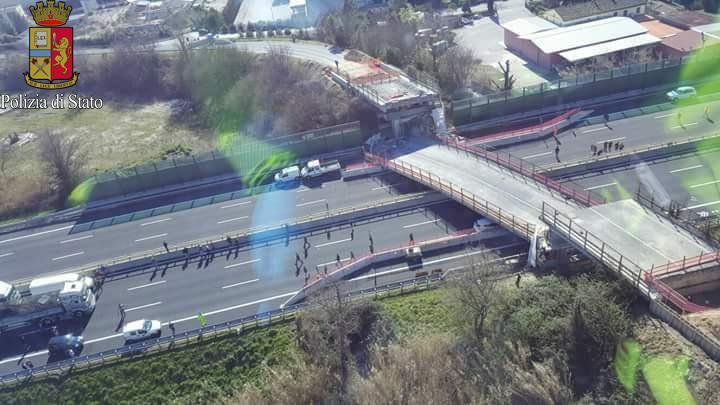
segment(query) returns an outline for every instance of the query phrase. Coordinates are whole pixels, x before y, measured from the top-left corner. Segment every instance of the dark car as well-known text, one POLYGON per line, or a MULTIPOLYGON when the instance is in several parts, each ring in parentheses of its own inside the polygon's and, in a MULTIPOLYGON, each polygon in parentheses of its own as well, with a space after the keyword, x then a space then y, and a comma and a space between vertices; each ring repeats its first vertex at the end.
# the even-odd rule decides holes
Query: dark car
POLYGON ((82 336, 76 336, 68 333, 67 335, 55 336, 50 339, 48 343, 48 350, 52 356, 63 357, 74 357, 78 355, 82 352, 84 345, 84 340, 82 336))

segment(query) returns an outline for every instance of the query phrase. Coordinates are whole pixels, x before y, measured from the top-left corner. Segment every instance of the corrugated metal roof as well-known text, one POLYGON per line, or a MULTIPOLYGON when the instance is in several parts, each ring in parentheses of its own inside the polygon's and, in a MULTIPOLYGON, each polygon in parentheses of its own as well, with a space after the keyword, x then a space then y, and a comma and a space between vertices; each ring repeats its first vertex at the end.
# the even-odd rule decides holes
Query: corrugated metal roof
POLYGON ((306 1, 304 0, 289 0, 289 7, 292 8, 298 7, 302 7, 306 5, 306 1))
POLYGON ((546 30, 557 28, 558 26, 540 17, 535 16, 533 17, 523 18, 517 19, 501 24, 503 28, 519 36, 527 35, 546 30))
POLYGON ((532 34, 521 36, 522 39, 530 40, 543 52, 547 54, 552 54, 597 44, 646 33, 647 29, 632 19, 625 17, 613 17, 586 23, 539 32, 532 34))
POLYGON ((650 34, 642 34, 612 41, 566 51, 558 54, 569 62, 575 62, 593 57, 607 54, 623 50, 654 44, 660 42, 660 39, 650 34))
POLYGON ((698 26, 692 27, 691 29, 699 33, 704 33, 709 36, 717 38, 720 38, 720 23, 714 23, 698 26))
POLYGON ((590 1, 576 2, 552 9, 565 21, 570 21, 618 10, 628 9, 646 5, 647 0, 592 0, 590 1))

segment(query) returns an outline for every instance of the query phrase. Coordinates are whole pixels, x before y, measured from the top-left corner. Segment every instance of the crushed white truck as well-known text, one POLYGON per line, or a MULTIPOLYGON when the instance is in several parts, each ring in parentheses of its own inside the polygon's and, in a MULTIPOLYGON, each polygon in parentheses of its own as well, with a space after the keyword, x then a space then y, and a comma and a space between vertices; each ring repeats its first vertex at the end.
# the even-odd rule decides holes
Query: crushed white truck
POLYGON ((10 333, 23 332, 33 329, 52 327, 61 321, 69 319, 79 319, 90 315, 95 310, 96 298, 92 288, 94 279, 75 273, 66 274, 39 278, 32 280, 24 293, 16 286, 0 281, 0 335, 10 333))

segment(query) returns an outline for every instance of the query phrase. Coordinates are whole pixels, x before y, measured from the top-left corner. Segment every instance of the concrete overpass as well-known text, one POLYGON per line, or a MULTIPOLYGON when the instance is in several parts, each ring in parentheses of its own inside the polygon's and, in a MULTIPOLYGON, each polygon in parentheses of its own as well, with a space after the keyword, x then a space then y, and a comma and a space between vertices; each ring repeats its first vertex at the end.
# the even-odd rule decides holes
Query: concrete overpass
POLYGON ((336 69, 326 68, 325 73, 330 79, 364 99, 377 110, 379 118, 391 122, 394 134, 397 138, 404 132, 405 124, 419 118, 420 124, 425 126, 427 132, 445 133, 444 114, 440 97, 437 91, 437 86, 433 79, 429 78, 420 80, 408 77, 404 72, 377 59, 369 59, 366 67, 344 70, 338 66, 336 69))
POLYGON ((655 298, 657 292, 683 310, 694 312, 706 309, 690 302, 654 277, 654 271, 659 268, 687 272, 717 262, 718 254, 707 242, 696 237, 667 219, 641 206, 632 199, 607 203, 589 191, 582 191, 567 183, 561 184, 542 176, 534 165, 497 151, 490 152, 480 147, 467 146, 450 138, 430 139, 415 136, 405 139, 396 144, 377 146, 367 156, 369 160, 442 192, 459 202, 501 225, 531 243, 529 263, 534 265, 542 261, 545 252, 562 241, 573 246, 600 264, 622 276, 638 288, 643 295, 655 298))

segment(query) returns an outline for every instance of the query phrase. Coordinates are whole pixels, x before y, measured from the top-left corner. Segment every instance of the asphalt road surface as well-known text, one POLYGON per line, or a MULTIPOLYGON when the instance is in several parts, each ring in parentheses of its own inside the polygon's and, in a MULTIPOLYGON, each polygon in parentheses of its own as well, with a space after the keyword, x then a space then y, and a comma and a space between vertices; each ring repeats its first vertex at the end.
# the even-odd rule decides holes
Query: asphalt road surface
POLYGON ((73 222, 4 235, 0 237, 0 280, 8 281, 77 267, 118 257, 131 255, 162 247, 163 240, 170 245, 180 245, 188 241, 213 238, 261 225, 279 224, 296 218, 340 208, 367 204, 404 192, 418 190, 414 183, 396 175, 384 175, 345 182, 340 180, 325 183, 320 187, 310 188, 303 186, 292 189, 279 190, 207 206, 83 232, 73 232, 73 222))
MULTIPOLYGON (((591 145, 598 145, 601 150, 605 141, 624 142, 625 152, 649 145, 657 144, 717 133, 720 129, 720 102, 707 103, 710 109, 709 120, 704 114, 705 104, 683 107, 672 110, 609 122, 609 127, 603 124, 581 127, 574 130, 566 130, 559 133, 560 148, 559 157, 561 162, 569 162, 592 158, 591 145), (679 110, 681 114, 680 122, 677 116, 679 110)), ((557 163, 554 151, 556 146, 555 141, 551 138, 502 147, 498 149, 537 165, 544 166, 557 163)))
MULTIPOLYGON (((207 318, 209 323, 221 322, 277 308, 304 285, 304 270, 297 271, 295 254, 299 254, 309 274, 335 268, 337 254, 345 262, 352 254, 359 256, 369 252, 368 232, 372 233, 375 249, 379 250, 407 244, 411 231, 416 241, 434 239, 470 226, 478 215, 453 203, 447 203, 441 212, 451 213, 445 218, 435 216, 432 211, 423 210, 382 220, 356 225, 352 236, 350 227, 330 234, 319 233, 309 237, 310 248, 305 259, 302 239, 292 240, 287 247, 282 243, 254 248, 242 249, 236 254, 218 256, 210 263, 192 262, 186 269, 174 268, 107 282, 98 300, 97 309, 86 326, 76 325, 74 329, 86 338, 85 354, 109 349, 123 344, 123 339, 116 331, 120 318, 118 304, 126 306, 126 322, 141 319, 160 319, 165 325, 172 319, 178 333, 199 327, 196 317, 201 311, 207 318)), ((479 254, 483 250, 496 248, 501 256, 510 256, 527 249, 527 243, 509 235, 491 240, 477 249, 449 251, 425 260, 424 270, 437 268, 450 269, 467 264, 468 258, 479 254)), ((418 268, 409 269, 405 263, 396 263, 373 270, 372 274, 360 275, 350 282, 352 288, 368 288, 374 284, 374 277, 378 277, 378 284, 410 278, 418 268)), ((23 348, 17 338, 7 338, 2 345, 3 360, 0 360, 0 371, 7 372, 17 369, 23 348)), ((46 360, 44 348, 48 337, 39 334, 26 336, 26 341, 34 345, 25 358, 42 365, 46 360)), ((169 333, 166 326, 162 332, 169 333)))
POLYGON ((603 173, 594 173, 572 179, 575 183, 579 184, 586 190, 591 190, 603 196, 609 201, 613 201, 632 197, 640 186, 645 195, 653 195, 661 202, 667 203, 671 200, 682 203, 689 209, 714 213, 720 213, 720 180, 718 171, 720 158, 720 151, 688 154, 649 162, 640 162, 628 167, 603 173))

